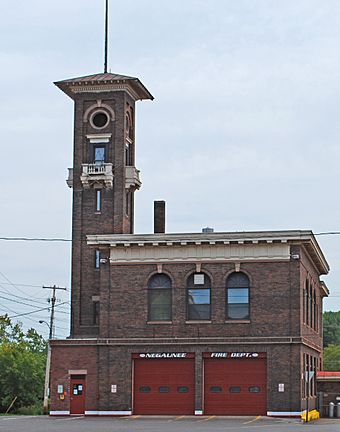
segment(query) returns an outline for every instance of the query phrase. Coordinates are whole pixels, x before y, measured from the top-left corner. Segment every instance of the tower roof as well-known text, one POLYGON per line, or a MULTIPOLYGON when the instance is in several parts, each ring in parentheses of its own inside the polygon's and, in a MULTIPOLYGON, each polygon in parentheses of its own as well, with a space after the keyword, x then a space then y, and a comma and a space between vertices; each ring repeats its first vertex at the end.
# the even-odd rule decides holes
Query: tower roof
POLYGON ((75 95, 79 93, 92 92, 125 90, 130 92, 133 97, 137 100, 155 99, 138 78, 134 77, 111 73, 100 73, 68 79, 56 82, 54 84, 74 100, 75 95))

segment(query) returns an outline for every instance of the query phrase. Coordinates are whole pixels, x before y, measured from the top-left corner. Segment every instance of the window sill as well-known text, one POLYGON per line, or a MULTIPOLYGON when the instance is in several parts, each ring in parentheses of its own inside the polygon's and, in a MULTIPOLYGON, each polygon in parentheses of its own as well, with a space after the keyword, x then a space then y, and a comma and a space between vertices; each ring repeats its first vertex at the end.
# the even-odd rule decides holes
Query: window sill
POLYGON ((101 215, 101 211, 96 211, 95 214, 97 215, 101 215))
POLYGON ((228 324, 248 324, 252 321, 248 320, 225 320, 225 323, 228 324))
POLYGON ((210 320, 189 320, 185 321, 185 324, 210 324, 213 322, 210 320))
POLYGON ((147 324, 157 324, 155 325, 163 324, 170 325, 168 324, 173 324, 173 322, 171 321, 147 321, 147 324))

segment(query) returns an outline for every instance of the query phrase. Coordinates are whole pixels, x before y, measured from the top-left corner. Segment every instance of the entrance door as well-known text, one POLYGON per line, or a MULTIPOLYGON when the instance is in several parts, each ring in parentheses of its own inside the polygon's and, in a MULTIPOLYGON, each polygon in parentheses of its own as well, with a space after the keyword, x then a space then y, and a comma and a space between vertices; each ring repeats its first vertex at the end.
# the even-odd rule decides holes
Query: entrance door
POLYGON ((74 379, 71 375, 70 388, 70 414, 85 414, 85 402, 86 386, 85 375, 80 378, 75 377, 74 379))

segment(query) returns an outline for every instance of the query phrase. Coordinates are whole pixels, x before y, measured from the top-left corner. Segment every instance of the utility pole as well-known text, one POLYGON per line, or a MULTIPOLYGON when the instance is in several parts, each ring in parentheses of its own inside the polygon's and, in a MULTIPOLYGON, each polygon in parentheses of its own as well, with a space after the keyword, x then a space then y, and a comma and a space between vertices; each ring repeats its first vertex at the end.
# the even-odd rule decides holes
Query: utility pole
POLYGON ((51 349, 50 342, 54 335, 54 316, 55 310, 56 294, 56 290, 62 290, 66 291, 66 287, 57 287, 55 284, 53 287, 47 286, 43 286, 43 289, 52 289, 53 291, 51 299, 49 299, 51 302, 51 311, 49 329, 49 333, 48 348, 45 373, 44 397, 43 408, 46 415, 48 412, 48 398, 49 394, 48 393, 50 382, 50 375, 51 353, 51 349))
POLYGON ((49 299, 51 302, 51 313, 50 317, 49 334, 49 340, 53 339, 54 335, 54 320, 55 310, 56 294, 56 290, 62 290, 66 291, 66 288, 64 287, 57 287, 55 284, 53 287, 49 286, 43 286, 43 289, 52 289, 53 291, 51 299, 49 299))

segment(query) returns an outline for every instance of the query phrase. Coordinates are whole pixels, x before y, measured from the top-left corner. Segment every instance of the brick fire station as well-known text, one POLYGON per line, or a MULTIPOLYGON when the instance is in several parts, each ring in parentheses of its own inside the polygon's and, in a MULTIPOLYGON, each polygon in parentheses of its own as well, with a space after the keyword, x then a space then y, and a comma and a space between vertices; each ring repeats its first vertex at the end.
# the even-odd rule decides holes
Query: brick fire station
POLYGON ((165 202, 154 202, 154 234, 134 234, 134 193, 142 186, 135 160, 135 102, 154 98, 138 78, 108 73, 101 73, 57 82, 56 86, 74 100, 74 160, 67 182, 73 189, 71 335, 66 340, 52 340, 51 387, 51 415, 83 414, 88 415, 172 414, 187 415, 261 415, 298 416, 305 407, 308 399, 310 409, 316 408, 316 372, 322 368, 322 301, 329 291, 319 277, 328 273, 329 267, 312 231, 217 232, 207 229, 200 233, 165 233, 165 202))

